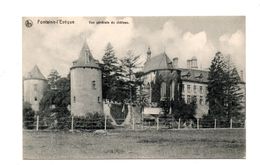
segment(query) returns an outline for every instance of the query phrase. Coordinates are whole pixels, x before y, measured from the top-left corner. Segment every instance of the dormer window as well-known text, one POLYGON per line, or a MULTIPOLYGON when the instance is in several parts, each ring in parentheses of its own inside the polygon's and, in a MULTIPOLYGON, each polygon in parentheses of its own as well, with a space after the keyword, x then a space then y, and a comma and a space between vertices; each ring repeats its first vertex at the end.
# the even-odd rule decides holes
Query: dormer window
POLYGON ((198 78, 200 79, 204 77, 203 76, 201 72, 200 74, 195 77, 198 78))
POLYGON ((190 77, 191 75, 191 73, 189 71, 187 74, 187 77, 190 77))
POLYGON ((191 73, 189 72, 185 73, 181 76, 183 77, 187 77, 187 78, 191 76, 191 73))

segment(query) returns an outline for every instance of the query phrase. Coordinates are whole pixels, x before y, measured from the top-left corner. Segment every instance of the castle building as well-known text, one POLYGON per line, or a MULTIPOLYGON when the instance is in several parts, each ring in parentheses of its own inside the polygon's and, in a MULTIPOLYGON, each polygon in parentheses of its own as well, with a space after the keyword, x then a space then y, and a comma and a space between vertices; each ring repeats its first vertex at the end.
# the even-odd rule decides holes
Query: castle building
POLYGON ((72 67, 70 68, 71 84, 71 111, 72 115, 77 116, 84 116, 88 113, 103 112, 102 95, 102 72, 97 60, 94 59, 88 46, 86 42, 85 42, 80 52, 79 57, 75 62, 74 60, 72 67))
POLYGON ((199 118, 208 113, 208 104, 206 100, 207 94, 208 73, 208 72, 209 71, 205 70, 198 69, 197 62, 197 58, 195 57, 190 58, 192 59, 187 60, 187 68, 179 68, 181 72, 182 86, 182 97, 185 101, 187 103, 191 103, 192 99, 193 100, 197 103, 197 106, 196 117, 199 118))
POLYGON ((152 105, 156 104, 156 102, 168 99, 171 100, 181 99, 181 85, 180 72, 169 58, 165 52, 160 54, 153 57, 151 57, 151 52, 150 47, 147 52, 147 61, 145 62, 143 70, 144 74, 143 78, 144 80, 144 88, 147 94, 147 100, 150 105, 152 105))
POLYGON ((47 88, 47 81, 45 77, 43 75, 37 65, 35 65, 33 69, 24 77, 23 84, 23 101, 26 102, 30 103, 33 110, 35 111, 39 111, 39 104, 43 96, 43 95, 47 88))
POLYGON ((199 118, 208 113, 208 105, 206 101, 207 91, 207 83, 208 71, 203 70, 199 70, 197 64, 197 58, 193 57, 187 61, 187 68, 179 68, 178 63, 178 58, 174 58, 171 61, 165 52, 156 56, 152 57, 150 48, 148 48, 147 55, 147 60, 144 66, 144 83, 146 88, 149 92, 148 97, 150 104, 156 104, 155 102, 166 100, 171 101, 183 98, 187 104, 191 102, 193 98, 197 104, 196 117, 199 118))
MULTIPOLYGON (((197 106, 195 118, 200 118, 204 115, 208 114, 209 109, 207 99, 206 99, 208 91, 207 89, 208 79, 209 70, 202 70, 198 68, 198 62, 195 56, 187 60, 187 68, 180 68, 178 65, 178 58, 174 58, 171 61, 165 52, 156 56, 152 57, 151 55, 152 53, 149 46, 147 53, 147 61, 145 62, 143 71, 144 73, 144 88, 147 92, 147 98, 150 104, 155 105, 157 101, 168 100, 174 100, 182 98, 186 103, 190 103, 195 100, 197 106)), ((245 83, 243 80, 243 71, 241 74, 241 84, 240 82, 241 91, 244 95, 242 102, 242 106, 245 106, 245 83)), ((242 110, 245 111, 245 109, 242 110)))

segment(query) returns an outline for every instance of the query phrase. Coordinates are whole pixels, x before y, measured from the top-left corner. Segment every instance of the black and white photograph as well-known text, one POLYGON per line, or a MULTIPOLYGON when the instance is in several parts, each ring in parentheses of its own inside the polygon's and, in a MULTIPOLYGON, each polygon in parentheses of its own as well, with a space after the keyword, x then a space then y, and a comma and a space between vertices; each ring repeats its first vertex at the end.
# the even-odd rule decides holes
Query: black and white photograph
POLYGON ((22 130, 23 160, 65 160, 120 159, 246 159, 246 73, 245 28, 246 16, 109 16, 87 17, 22 17, 22 130))

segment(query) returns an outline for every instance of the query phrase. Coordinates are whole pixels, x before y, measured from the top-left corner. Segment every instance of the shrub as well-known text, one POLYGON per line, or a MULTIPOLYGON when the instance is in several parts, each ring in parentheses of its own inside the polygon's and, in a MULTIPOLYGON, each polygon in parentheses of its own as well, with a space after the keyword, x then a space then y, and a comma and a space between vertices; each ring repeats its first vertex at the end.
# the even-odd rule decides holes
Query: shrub
MULTIPOLYGON (((87 113, 86 116, 82 117, 76 116, 74 118, 74 128, 77 129, 86 129, 93 130, 100 129, 104 129, 105 125, 105 119, 104 115, 97 112, 95 113, 87 113)), ((113 127, 111 123, 111 120, 107 119, 106 125, 107 129, 112 129, 113 127)))
POLYGON ((27 129, 34 129, 35 127, 34 123, 35 121, 35 112, 32 110, 31 105, 30 103, 26 102, 24 102, 23 105, 23 127, 27 129))
POLYGON ((70 129, 71 125, 71 121, 70 112, 66 107, 59 107, 52 109, 47 109, 42 111, 41 110, 39 114, 40 116, 40 129, 48 128, 53 129, 59 129, 66 130, 70 129))

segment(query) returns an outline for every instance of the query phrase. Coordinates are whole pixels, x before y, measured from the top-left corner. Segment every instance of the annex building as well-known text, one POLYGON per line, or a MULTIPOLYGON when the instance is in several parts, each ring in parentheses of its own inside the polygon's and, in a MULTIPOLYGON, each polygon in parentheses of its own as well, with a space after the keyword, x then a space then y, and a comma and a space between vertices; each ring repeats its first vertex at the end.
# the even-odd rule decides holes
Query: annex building
MULTIPOLYGON (((144 74, 143 78, 144 80, 144 84, 143 88, 146 94, 147 102, 150 107, 156 107, 158 102, 163 100, 172 101, 178 99, 184 99, 186 103, 191 103, 192 99, 196 102, 197 106, 196 114, 195 118, 200 118, 208 113, 208 108, 209 110, 207 99, 206 99, 208 91, 207 89, 208 77, 209 70, 203 70, 198 68, 198 61, 195 56, 187 60, 187 68, 180 68, 178 65, 178 58, 174 58, 171 60, 165 52, 157 55, 153 56, 150 48, 148 48, 147 55, 147 59, 144 65, 143 70, 144 74)), ((245 94, 245 84, 242 80, 244 80, 241 78, 241 89, 245 94)), ((243 77, 243 75, 240 76, 243 77)))

